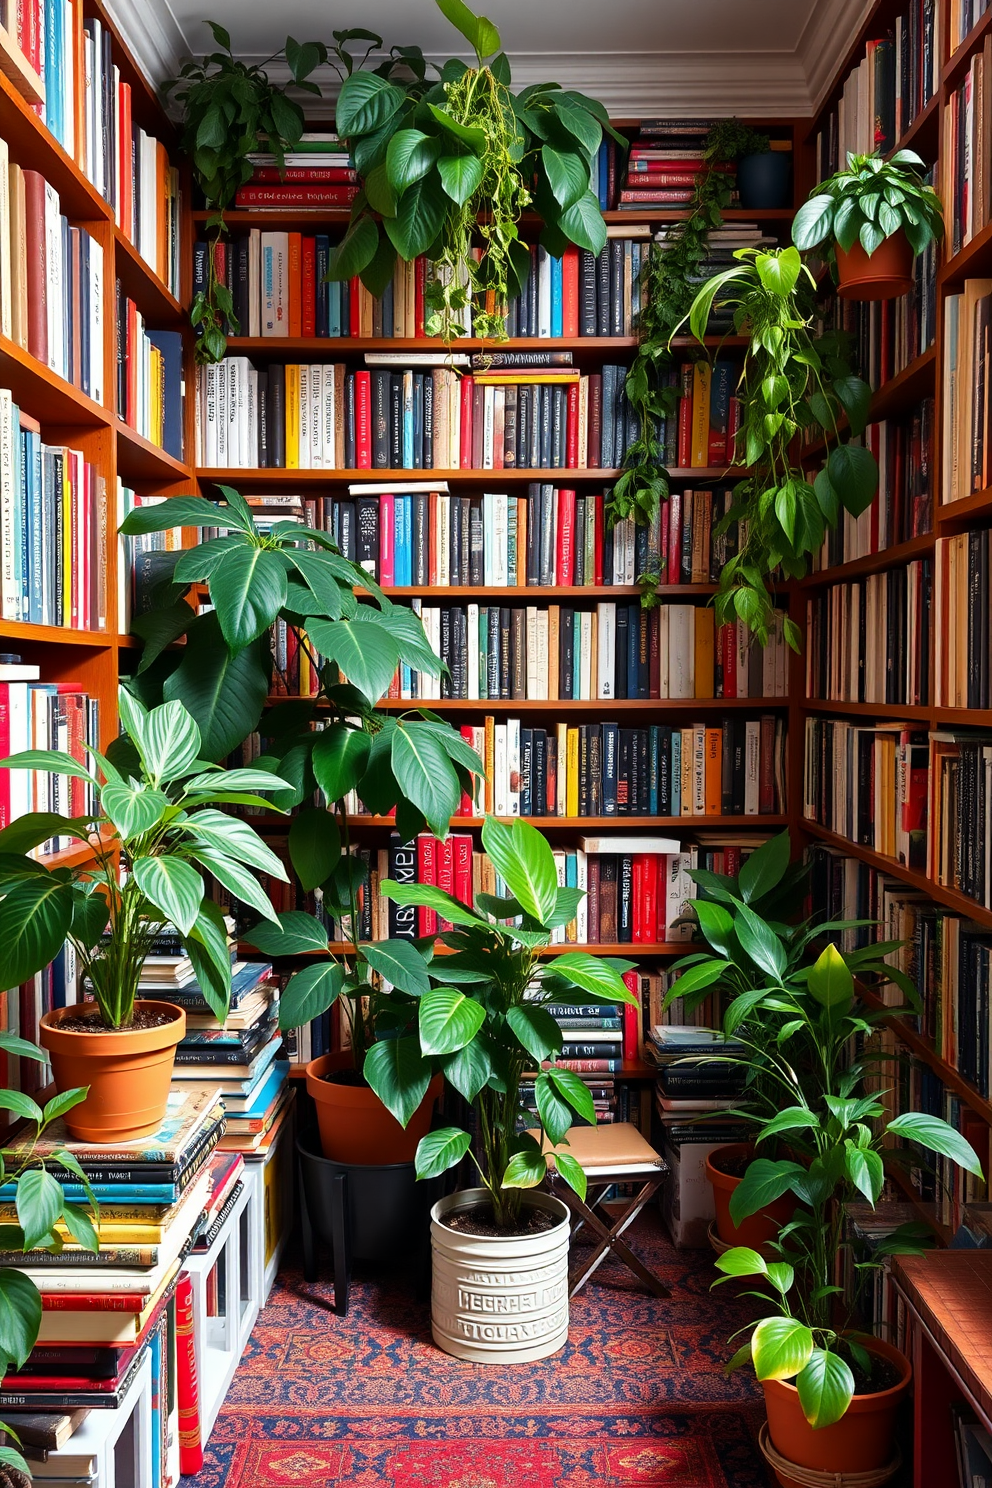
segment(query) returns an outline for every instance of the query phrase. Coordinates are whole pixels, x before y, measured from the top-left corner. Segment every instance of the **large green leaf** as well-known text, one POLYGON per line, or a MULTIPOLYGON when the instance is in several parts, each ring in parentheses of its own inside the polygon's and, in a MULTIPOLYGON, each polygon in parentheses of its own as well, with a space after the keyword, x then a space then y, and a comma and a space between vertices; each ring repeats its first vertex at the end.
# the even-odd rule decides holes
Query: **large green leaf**
POLYGON ((878 467, 870 450, 853 444, 845 444, 831 449, 826 468, 831 486, 838 494, 845 509, 857 517, 868 508, 875 496, 878 486, 878 467))
POLYGON ((760 1211, 788 1192, 796 1181, 804 1179, 805 1171, 799 1164, 787 1160, 775 1161, 763 1158, 755 1158, 749 1165, 731 1196, 729 1209, 732 1221, 739 1225, 742 1220, 760 1211))
POLYGON ((306 583, 313 598, 313 606, 307 605, 307 614, 312 615, 321 614, 332 620, 342 617, 349 597, 342 589, 328 554, 294 549, 285 549, 288 559, 306 583))
POLYGON ((544 144, 541 149, 541 159, 555 198, 563 209, 571 208, 589 189, 589 170, 587 162, 577 153, 556 150, 550 144, 544 144))
POLYGON ((371 736, 362 731, 337 721, 318 734, 313 749, 312 760, 314 775, 329 804, 335 803, 356 787, 365 771, 372 744, 371 736))
POLYGON ((752 1336, 751 1353, 758 1380, 791 1379, 807 1366, 813 1350, 813 1337, 811 1331, 798 1320, 788 1317, 767 1317, 758 1323, 752 1336))
POLYGON ((402 884, 389 880, 380 881, 380 891, 383 896, 401 905, 415 905, 435 910, 439 915, 452 923, 478 928, 483 922, 471 908, 463 905, 451 895, 431 885, 402 884))
POLYGON ((0 1093, 0 1109, 10 1111, 19 1117, 38 1122, 43 1121, 43 1111, 31 1097, 19 1091, 3 1090, 0 1093))
POLYGON ((0 1273, 0 1352, 18 1368, 22 1367, 34 1346, 40 1327, 42 1312, 41 1296, 33 1282, 20 1271, 12 1268, 1 1268, 0 1273))
POLYGON ((388 689, 399 662, 399 648, 394 638, 379 625, 357 617, 354 621, 312 621, 307 630, 314 643, 328 659, 334 661, 371 703, 375 703, 388 689))
POLYGON ((804 252, 824 241, 830 234, 833 228, 834 210, 834 202, 832 196, 822 194, 811 197, 797 212, 792 225, 792 241, 798 249, 804 252))
POLYGON ((758 1275, 763 1276, 767 1274, 767 1264, 761 1254, 749 1247, 737 1246, 729 1249, 719 1256, 714 1264, 725 1276, 737 1278, 758 1275))
POLYGON ((331 252, 327 276, 330 281, 350 280, 360 274, 371 262, 375 255, 379 241, 379 231, 374 219, 364 214, 352 223, 344 237, 331 252))
POLYGON ((870 1148, 860 1148, 848 1139, 844 1148, 844 1162, 847 1175, 855 1186, 872 1205, 876 1203, 884 1186, 885 1178, 884 1166, 880 1154, 870 1148))
POLYGON ((430 992, 430 981, 427 970, 427 964, 417 947, 408 940, 394 939, 367 945, 363 949, 363 956, 372 969, 399 990, 417 996, 421 996, 430 992))
POLYGON ((535 1097, 541 1124, 552 1144, 556 1145, 561 1142, 572 1125, 572 1112, 567 1103, 562 1099, 551 1081, 547 1072, 541 1072, 535 1081, 535 1097))
POLYGON ((501 1187, 506 1188, 516 1188, 523 1189, 537 1187, 543 1182, 547 1171, 547 1160, 540 1152, 533 1148, 529 1148, 515 1154, 510 1160, 503 1175, 501 1187))
POLYGON ((415 1160, 417 1179, 431 1179, 457 1165, 468 1151, 471 1145, 471 1135, 457 1128, 449 1127, 428 1134, 419 1142, 415 1160))
POLYGON ((175 699, 150 710, 145 718, 142 745, 145 765, 154 782, 162 781, 168 783, 182 776, 199 756, 201 741, 200 733, 195 721, 181 702, 175 699))
POLYGON ((290 979, 280 999, 279 1014, 279 1027, 284 1030, 305 1026, 325 1012, 341 993, 345 977, 344 969, 336 962, 323 962, 305 967, 290 979))
POLYGON ((53 1231, 62 1211, 63 1197, 61 1185, 43 1168, 34 1168, 22 1173, 17 1181, 16 1204, 18 1221, 24 1232, 26 1251, 35 1248, 42 1239, 53 1231))
POLYGON ((210 595, 226 642, 232 652, 241 650, 266 632, 287 600, 287 571, 285 561, 272 550, 251 546, 234 548, 213 571, 210 583, 210 595))
POLYGON ((776 979, 781 979, 785 972, 787 964, 786 952, 777 934, 765 922, 745 905, 737 910, 734 927, 741 946, 754 963, 766 974, 776 979))
POLYGON ((852 1004, 854 987, 853 978, 841 954, 833 944, 828 944, 808 973, 807 984, 810 994, 825 1008, 846 1010, 852 1004))
POLYGON ((183 945, 193 965, 199 987, 215 1016, 222 1022, 226 1019, 231 993, 231 962, 223 916, 219 907, 211 901, 204 901, 192 933, 183 939, 183 945))
POLYGON ((137 787, 122 783, 108 782, 103 788, 101 795, 101 806, 123 839, 132 839, 143 835, 157 825, 170 803, 169 797, 161 790, 137 787))
POLYGON ((440 145, 436 137, 428 136, 418 129, 409 128, 397 131, 390 140, 386 154, 386 168, 390 182, 396 191, 401 192, 428 173, 439 155, 440 145))
POLYGON ((814 1430, 826 1427, 841 1419, 846 1412, 854 1395, 855 1381, 849 1365, 836 1354, 822 1348, 814 1348, 804 1368, 797 1375, 794 1382, 798 1391, 800 1404, 807 1419, 814 1430))
POLYGON ((229 770, 218 769, 195 775, 186 780, 184 789, 187 794, 270 791, 275 793, 285 789, 286 782, 281 775, 271 770, 256 767, 237 768, 229 770))
POLYGON ((323 808, 308 808, 297 815, 291 824, 288 845, 293 868, 302 887, 309 892, 325 881, 336 867, 341 855, 340 832, 334 814, 323 808))
POLYGON ((182 935, 188 935, 196 921, 204 894, 204 887, 200 875, 190 863, 175 857, 141 857, 134 862, 132 871, 139 888, 150 903, 161 911, 165 920, 174 924, 182 935))
MULTIPOLYGON (((25 853, 55 835, 66 834, 85 842, 89 840, 88 818, 70 819, 55 813, 32 812, 17 819, 0 832, 0 854, 13 855, 25 853)), ((32 872, 31 868, 25 868, 22 872, 32 872)))
POLYGON ((421 1051, 426 1055, 446 1055, 462 1048, 473 1039, 485 1021, 485 1010, 481 1005, 457 990, 449 988, 436 988, 421 998, 419 1013, 419 1028, 421 1051))
POLYGON ((497 872, 525 912, 542 925, 546 925, 556 906, 558 886, 556 865, 550 845, 537 829, 521 818, 516 818, 510 827, 493 817, 486 817, 482 831, 483 845, 497 872))
POLYGON ((961 1134, 940 1118, 921 1113, 907 1112, 897 1117, 887 1125, 889 1132, 915 1142, 934 1152, 949 1158, 959 1166, 981 1178, 983 1174, 981 1164, 974 1150, 961 1134))
POLYGON ((272 922, 277 922, 277 916, 269 898, 254 874, 246 867, 218 850, 201 846, 193 851, 192 857, 226 888, 246 905, 252 907, 272 922))
POLYGON ((429 249, 441 231, 448 208, 448 200, 442 190, 439 178, 432 172, 407 188, 397 203, 396 215, 383 221, 385 231, 400 257, 409 262, 429 249))
POLYGON ((82 765, 70 754, 58 751, 38 750, 28 750, 4 757, 0 762, 0 769, 17 769, 38 770, 60 774, 83 780, 95 785, 97 782, 95 776, 82 765))
POLYGON ((336 123, 338 134, 345 139, 370 133, 386 124, 396 113, 406 100, 405 92, 373 72, 359 69, 344 80, 338 97, 336 109, 336 123))
POLYGON ((327 932, 316 917, 302 911, 290 910, 277 915, 278 929, 270 924, 260 924, 247 931, 244 938, 266 956, 278 957, 316 951, 326 952, 328 948, 327 932))
POLYGON ((167 530, 174 526, 195 527, 246 528, 243 518, 229 507, 216 504, 201 498, 179 496, 154 505, 137 508, 128 514, 118 530, 126 535, 140 535, 167 530))
POLYGON ((288 875, 282 861, 245 821, 212 808, 205 808, 189 814, 184 824, 186 831, 196 839, 250 866, 272 875, 284 882, 288 882, 288 875))
POLYGON ((0 902, 0 986, 14 988, 45 967, 58 953, 66 939, 72 919, 73 901, 71 886, 52 876, 38 874, 17 883, 0 902))
POLYGON ((722 958, 733 960, 738 947, 733 918, 723 906, 703 899, 698 899, 693 902, 693 909, 706 941, 722 958))
POLYGON ((398 1039, 379 1040, 368 1052, 363 1069, 366 1081, 404 1128, 425 1097, 431 1076, 431 1066, 421 1053, 418 1038, 410 1036, 398 1039))
POLYGON ((791 845, 789 833, 785 831, 773 837, 749 854, 742 864, 738 876, 738 882, 741 900, 750 905, 779 885, 789 865, 791 845))
POLYGON ((390 759, 393 775, 404 797, 420 811, 435 835, 442 838, 446 835, 451 817, 455 814, 461 797, 461 785, 449 757, 437 737, 414 722, 399 722, 392 736, 390 759))
POLYGON ((471 1103, 486 1085, 492 1072, 492 1063, 487 1050, 479 1039, 475 1039, 446 1058, 443 1063, 445 1077, 449 1084, 462 1095, 465 1100, 471 1103))
POLYGON ((506 1016, 507 1024, 528 1054, 538 1063, 554 1057, 562 1047, 562 1030, 550 1013, 537 1005, 525 1004, 509 1009, 506 1016))
MULTIPOLYGON (((638 998, 623 983, 621 969, 609 960, 581 951, 563 953, 555 962, 555 972, 589 993, 604 1001, 637 1004, 638 998)), ((624 969, 629 969, 629 963, 618 963, 624 969)))
POLYGON ((588 1085, 577 1075, 569 1070, 554 1066, 547 1072, 550 1081, 578 1115, 590 1123, 595 1123, 595 1108, 593 1098, 588 1085))
POLYGON ((268 692, 271 659, 266 637, 232 656, 224 642, 216 613, 211 611, 196 620, 190 629, 179 666, 165 681, 163 691, 167 700, 180 699, 194 717, 201 731, 203 757, 212 760, 224 759, 247 738, 259 722, 268 692))
POLYGON ((465 205, 481 185, 484 174, 483 162, 476 155, 467 154, 441 157, 438 161, 438 170, 445 193, 461 206, 465 205))
POLYGON ((588 189, 578 200, 561 213, 559 225, 570 241, 596 255, 600 253, 606 242, 607 233, 597 197, 588 189))

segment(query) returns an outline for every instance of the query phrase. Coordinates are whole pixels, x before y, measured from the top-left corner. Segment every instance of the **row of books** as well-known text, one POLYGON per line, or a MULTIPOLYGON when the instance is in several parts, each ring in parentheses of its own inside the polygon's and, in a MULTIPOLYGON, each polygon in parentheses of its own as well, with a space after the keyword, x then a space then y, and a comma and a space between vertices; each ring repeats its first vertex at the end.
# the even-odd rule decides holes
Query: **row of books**
MULTIPOLYGON (((373 296, 358 279, 331 282, 325 278, 334 244, 329 235, 254 229, 215 250, 215 274, 230 290, 240 334, 253 337, 424 339, 427 284, 432 271, 425 254, 410 262, 399 262, 382 296, 373 296)), ((608 243, 598 255, 570 246, 557 258, 538 245, 528 245, 531 261, 525 287, 508 305, 507 332, 510 337, 557 339, 565 337, 630 336, 636 333, 641 301, 640 274, 649 249, 650 230, 608 226, 608 243)), ((194 292, 206 289, 210 246, 202 240, 194 246, 194 292)), ((468 335, 472 330, 470 309, 462 327, 468 335)))
POLYGON ((133 120, 131 85, 123 81, 114 60, 112 34, 98 18, 85 16, 78 0, 20 0, 17 6, 16 33, 19 47, 45 83, 45 102, 36 108, 55 138, 113 210, 118 227, 175 296, 179 291, 179 172, 171 165, 164 145, 133 120))
POLYGON ((982 47, 971 56, 968 68, 961 81, 951 88, 944 106, 942 164, 942 189, 948 254, 955 254, 981 231, 990 219, 989 182, 992 165, 992 39, 986 35, 982 47))
MULTIPOLYGON (((170 576, 175 560, 172 555, 182 547, 182 528, 176 527, 159 532, 133 536, 117 535, 117 573, 118 577, 117 618, 118 633, 123 636, 129 633, 132 619, 151 607, 156 584, 170 576)), ((169 498, 137 493, 117 477, 117 528, 132 510, 145 505, 156 505, 169 498)))
POLYGON ((908 417, 869 424, 864 441, 875 456, 879 469, 879 495, 858 518, 845 510, 836 526, 828 530, 813 566, 822 570, 871 555, 931 531, 933 520, 933 467, 934 399, 925 399, 908 417))
POLYGON ((59 195, 38 171, 24 169, 9 160, 6 143, 0 140, 0 330, 45 365, 99 403, 105 401, 104 330, 104 254, 102 244, 83 228, 72 225, 62 212, 59 195))
POLYGON ((987 908, 992 908, 992 741, 986 734, 947 731, 930 734, 929 825, 927 875, 941 886, 957 891, 987 908))
POLYGON ((992 278, 966 280, 961 290, 945 297, 943 388, 944 423, 943 440, 942 502, 961 500, 992 485, 992 439, 989 434, 992 417, 992 378, 989 371, 992 297, 992 278))
POLYGON ((852 338, 854 364, 872 388, 879 388, 929 349, 935 341, 937 305, 935 248, 931 244, 914 260, 914 287, 906 294, 896 299, 879 302, 859 302, 833 296, 825 312, 824 325, 843 332, 852 338))
POLYGON ((937 540, 935 547, 935 603, 938 633, 942 639, 935 656, 935 702, 938 706, 962 708, 992 708, 992 639, 989 622, 990 604, 989 580, 992 534, 989 529, 978 529, 937 540))
POLYGON ((5 619, 78 629, 105 630, 107 626, 106 484, 102 475, 77 449, 43 443, 39 423, 16 406, 9 391, 0 389, 0 614, 5 619))
POLYGON ((931 628, 930 619, 933 594, 933 564, 929 558, 818 591, 807 600, 806 696, 813 698, 840 702, 923 705, 930 701, 931 628))
POLYGON ((129 299, 118 280, 117 285, 117 382, 116 393, 118 414, 129 426, 178 460, 182 460, 183 391, 182 336, 180 332, 149 329, 135 303, 129 299))
POLYGON ((197 445, 199 462, 210 467, 333 469, 393 469, 612 468, 619 465, 638 427, 625 390, 626 368, 610 365, 588 377, 566 368, 544 371, 476 373, 459 379, 451 368, 397 372, 382 369, 349 372, 344 364, 272 364, 261 372, 247 358, 233 357, 198 370, 197 445))
POLYGON ((896 16, 891 32, 866 42, 865 55, 847 76, 840 99, 821 125, 816 141, 817 180, 823 180, 844 166, 848 153, 863 154, 890 152, 937 91, 940 79, 941 41, 937 0, 911 0, 905 11, 896 16))
POLYGON ((950 0, 949 13, 949 38, 950 50, 952 55, 966 38, 988 8, 989 0, 950 0))
MULTIPOLYGON (((29 664, 5 663, 0 664, 0 758, 30 749, 58 751, 72 755, 86 770, 90 767, 86 747, 100 748, 99 701, 89 696, 81 685, 69 682, 45 683, 38 680, 38 668, 29 664)), ((0 826, 4 826, 31 811, 51 812, 68 817, 77 817, 95 810, 94 787, 85 780, 41 770, 4 770, 0 772, 0 826)), ((69 845, 74 839, 56 837, 43 844, 40 850, 47 853, 69 845)))
POLYGON ((281 496, 251 498, 258 518, 301 519, 307 526, 330 533, 344 556, 366 568, 383 586, 556 587, 592 587, 634 584, 642 573, 656 573, 663 584, 715 583, 723 566, 737 548, 737 522, 723 523, 733 501, 730 489, 673 489, 649 526, 621 520, 612 526, 604 520, 604 494, 533 482, 524 496, 490 491, 479 496, 450 495, 448 483, 410 483, 391 491, 372 485, 350 485, 348 498, 281 496))
POLYGON ((911 867, 922 868, 928 856, 928 819, 932 844, 934 818, 929 801, 929 749, 927 733, 909 730, 898 724, 860 724, 838 719, 812 717, 806 719, 803 815, 839 835, 911 867))

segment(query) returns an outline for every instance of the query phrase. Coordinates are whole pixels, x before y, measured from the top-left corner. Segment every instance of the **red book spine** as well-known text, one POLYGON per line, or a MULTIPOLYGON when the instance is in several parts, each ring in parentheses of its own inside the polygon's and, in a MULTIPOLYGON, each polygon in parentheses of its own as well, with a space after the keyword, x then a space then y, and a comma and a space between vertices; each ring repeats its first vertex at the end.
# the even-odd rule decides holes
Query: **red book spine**
MULTIPOLYGON (((454 859, 452 838, 450 834, 443 842, 437 842, 435 851, 436 873, 436 883, 439 888, 450 895, 454 893, 454 859)), ((441 917, 439 921, 440 932, 450 931, 453 927, 451 922, 441 917)))
MULTIPOLYGON (((599 1059, 593 1058, 559 1059, 555 1061, 557 1067, 581 1074, 613 1073, 619 1061, 608 1058, 599 1059)), ((547 1069, 551 1068, 550 1061, 544 1061, 540 1068, 547 1069)))
POLYGON ((176 1288, 176 1341, 177 1363, 176 1392, 178 1410, 179 1470, 182 1475, 195 1474, 204 1466, 200 1424, 198 1382, 194 1338, 193 1296, 191 1281, 187 1271, 180 1274, 176 1288))
POLYGON ((638 184, 644 175, 661 174, 665 175, 678 174, 690 175, 694 180, 705 168, 703 160, 668 160, 660 158, 654 153, 635 149, 631 151, 628 166, 628 173, 636 176, 638 184))
POLYGON ((415 338, 423 339, 425 335, 425 299, 426 277, 426 255, 420 253, 415 260, 415 338))
POLYGON ((579 337, 579 254, 576 246, 569 246, 562 257, 562 333, 563 337, 579 337))
POLYGON ((576 382, 568 386, 567 395, 566 440, 566 467, 573 470, 578 467, 579 445, 579 387, 576 382))
POLYGON ((575 564, 575 514, 576 494, 574 490, 560 489, 558 501, 558 521, 556 563, 556 581, 559 586, 570 586, 574 584, 575 564))
MULTIPOLYGON (((417 839, 418 863, 418 883, 426 885, 435 885, 437 881, 436 876, 436 853, 437 843, 434 837, 428 834, 420 834, 417 839)), ((438 931, 438 917, 435 910, 421 906, 418 909, 418 935, 422 937, 436 935, 438 931)))
MULTIPOLYGON (((623 1059, 628 1060, 635 1060, 639 1053, 640 1007, 625 1002, 622 1006, 623 1059)), ((639 996, 639 978, 637 970, 629 970, 623 974, 623 981, 628 990, 636 996, 639 996)))
POLYGON ((655 853, 644 854, 642 883, 641 887, 643 899, 643 921, 645 929, 645 938, 649 943, 656 933, 659 891, 659 855, 655 853))
POLYGON ((459 462, 462 469, 470 469, 472 465, 473 425, 473 399, 474 379, 469 375, 462 377, 460 389, 461 407, 459 438, 459 462))
POLYGON ((299 649, 298 634, 295 628, 288 626, 286 637, 286 672, 289 696, 300 696, 299 657, 299 649))
POLYGON ((586 499, 593 501, 595 506, 594 519, 594 582, 597 587, 602 587, 604 580, 603 555, 603 498, 600 493, 586 499))
POLYGON ((394 493, 383 493, 380 497, 379 548, 379 570, 378 581, 384 587, 394 586, 395 554, 394 507, 394 493))
POLYGON ((361 325, 360 304, 361 284, 359 278, 355 277, 349 281, 349 336, 357 338, 361 336, 361 325))
POLYGON ((90 1311, 140 1313, 150 1300, 147 1294, 131 1293, 100 1293, 92 1294, 65 1292, 43 1293, 41 1298, 43 1312, 86 1312, 90 1311))
POLYGON ((472 852, 473 838, 468 834, 453 834, 449 839, 452 844, 454 891, 454 895, 463 904, 471 908, 473 902, 472 887, 472 852))
POLYGON ((632 863, 632 908, 633 914, 632 937, 633 942, 638 944, 645 943, 650 939, 645 916, 644 874, 644 854, 635 854, 632 863))
POLYGON ((288 300, 289 306, 288 333, 291 338, 299 338, 302 334, 302 234, 291 231, 288 235, 288 300))
MULTIPOLYGON (((474 804, 471 795, 467 790, 463 790, 458 810, 458 816, 465 818, 471 818, 474 814, 474 804)), ((461 736, 470 748, 474 748, 474 730, 472 725, 461 725, 460 730, 461 736)))
POLYGON ((741 852, 740 847, 727 847, 725 854, 724 872, 731 877, 736 877, 739 873, 742 861, 741 852))
POLYGON ((252 207, 337 206, 350 205, 357 194, 357 187, 350 185, 327 185, 305 184, 285 186, 273 185, 249 185, 241 186, 236 195, 235 207, 252 207))
POLYGON ((345 167, 286 167, 282 174, 277 167, 265 166, 254 169, 249 185, 262 184, 272 185, 282 182, 326 185, 354 185, 357 181, 357 172, 345 167))
MULTIPOLYGON (((5 758, 11 753, 10 724, 10 688, 11 684, 0 682, 0 758, 5 758)), ((10 825, 11 816, 10 785, 10 770, 0 770, 0 829, 10 825)))
POLYGON ((630 186, 638 190, 656 190, 684 188, 692 189, 696 185, 697 173, 682 170, 670 172, 654 168, 650 170, 641 169, 640 164, 630 179, 630 186))
POLYGON ((682 519, 682 491, 675 491, 670 494, 668 505, 669 529, 669 542, 668 547, 669 565, 666 583, 680 583, 680 566, 682 519))
POLYGON ((660 699, 660 610, 656 607, 648 612, 649 636, 649 699, 660 699))
POLYGON ((356 463, 359 469, 371 469, 371 400, 370 387, 371 373, 359 370, 355 374, 356 463))
POLYGON ((316 334, 316 283, 315 238, 305 235, 302 239, 302 337, 313 338, 316 334))
POLYGON ((45 365, 48 361, 46 243, 45 222, 45 180, 37 171, 25 170, 23 174, 25 193, 25 233, 28 286, 28 351, 45 365))
POLYGON ((736 640, 736 627, 729 622, 720 627, 720 651, 723 679, 722 697, 734 699, 737 695, 736 640))
POLYGON ((30 1394, 34 1392, 113 1392, 118 1388, 119 1379, 92 1378, 87 1376, 57 1376, 23 1375, 9 1372, 5 1375, 3 1388, 5 1394, 30 1394))

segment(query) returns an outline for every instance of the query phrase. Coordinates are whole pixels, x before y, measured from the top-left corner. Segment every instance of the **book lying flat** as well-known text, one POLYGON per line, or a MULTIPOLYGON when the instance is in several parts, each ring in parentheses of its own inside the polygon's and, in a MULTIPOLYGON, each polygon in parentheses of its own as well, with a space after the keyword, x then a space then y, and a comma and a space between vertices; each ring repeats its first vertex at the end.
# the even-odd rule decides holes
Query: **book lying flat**
POLYGON ((282 1042, 281 1036, 275 1035, 259 1052, 249 1068, 248 1076, 239 1077, 237 1073, 229 1077, 226 1067, 220 1065, 208 1066, 201 1065, 176 1067, 173 1074, 174 1086, 189 1089, 206 1089, 220 1092, 225 1098, 229 1095, 248 1095, 253 1093, 275 1059, 282 1042))
POLYGON ((169 1173, 177 1174, 185 1164, 185 1160, 205 1127, 218 1119, 216 1093, 207 1088, 194 1091, 173 1087, 167 1099, 166 1113, 160 1128, 152 1135, 132 1142, 107 1145, 79 1142, 70 1137, 61 1117, 48 1126, 43 1136, 35 1142, 28 1132, 8 1142, 0 1151, 8 1169, 21 1164, 29 1155, 49 1161, 60 1150, 69 1152, 88 1173, 123 1165, 144 1164, 162 1168, 160 1181, 170 1181, 169 1173))
POLYGON ((67 1413, 57 1414, 19 1414, 11 1422, 24 1444, 41 1448, 50 1451, 60 1451, 85 1419, 87 1413, 85 1409, 76 1409, 67 1413))
POLYGON ((135 1343, 145 1326, 153 1315, 161 1298, 172 1284, 182 1264, 177 1260, 168 1270, 159 1291, 148 1299, 146 1306, 139 1312, 95 1311, 43 1311, 37 1341, 44 1344, 60 1344, 125 1345, 135 1343))

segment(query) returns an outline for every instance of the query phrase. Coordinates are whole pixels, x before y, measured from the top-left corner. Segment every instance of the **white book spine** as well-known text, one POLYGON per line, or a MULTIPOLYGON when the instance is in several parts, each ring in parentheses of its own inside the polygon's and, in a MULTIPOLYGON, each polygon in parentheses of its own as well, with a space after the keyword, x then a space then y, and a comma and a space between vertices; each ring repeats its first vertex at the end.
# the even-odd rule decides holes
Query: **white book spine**
POLYGON ((616 619, 616 602, 602 602, 597 605, 598 621, 598 698, 607 700, 615 698, 616 619))
POLYGON ((521 725, 519 719, 508 719, 507 724, 507 772, 508 778, 507 795, 508 815, 515 817, 520 815, 520 809, 521 725))
POLYGON ((747 720, 745 727, 745 772, 744 811, 745 815, 757 815, 759 810, 760 766, 760 724, 758 720, 747 720))
POLYGON ((493 794, 493 806, 494 814, 499 817, 509 817, 507 762, 507 725, 497 723, 494 729, 493 794))
POLYGON ((469 603, 466 610, 467 620, 467 693, 469 699, 479 699, 479 649, 478 642, 479 620, 479 604, 469 603))

